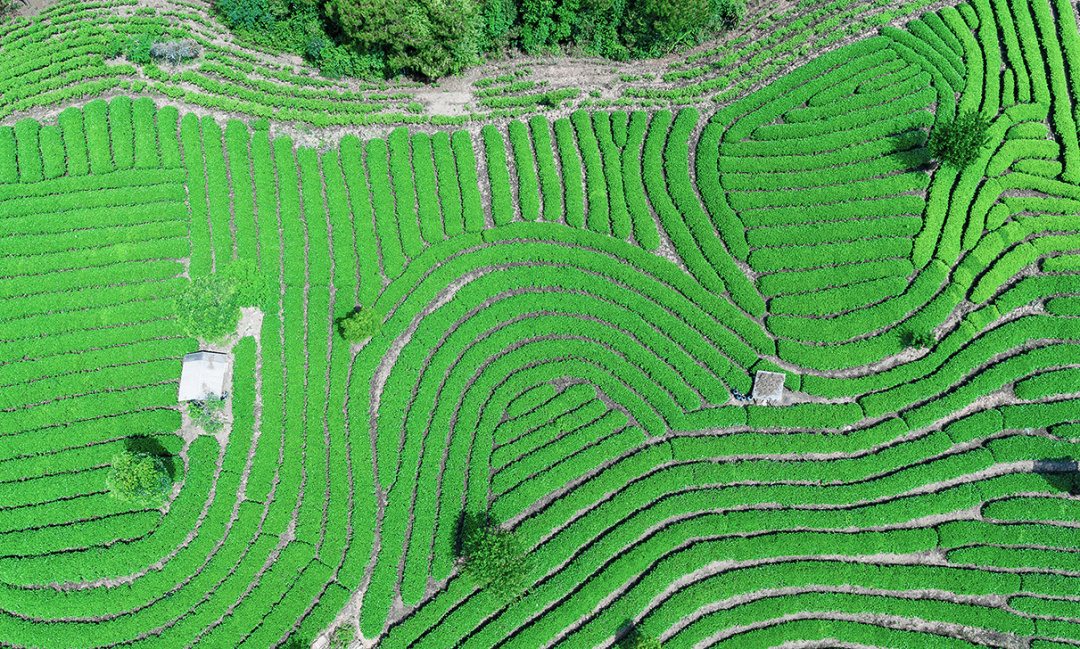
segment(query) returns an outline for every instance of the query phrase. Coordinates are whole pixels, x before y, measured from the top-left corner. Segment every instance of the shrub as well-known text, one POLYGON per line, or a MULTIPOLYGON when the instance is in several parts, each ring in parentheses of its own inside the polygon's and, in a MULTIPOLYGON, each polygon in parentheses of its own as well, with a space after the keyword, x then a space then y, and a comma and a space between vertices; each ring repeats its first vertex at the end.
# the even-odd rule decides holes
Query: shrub
POLYGON ((163 460, 148 453, 133 454, 129 451, 123 450, 113 458, 112 467, 106 481, 107 488, 112 496, 124 502, 130 502, 149 507, 157 507, 164 503, 165 498, 172 486, 172 481, 169 476, 163 460))
POLYGON ((192 59, 198 56, 199 50, 195 41, 188 39, 182 40, 171 40, 152 44, 149 51, 150 56, 157 58, 162 58, 175 65, 179 63, 181 59, 192 59))
POLYGON ((906 329, 900 332, 900 336, 901 344, 908 348, 914 348, 921 349, 931 347, 936 341, 931 332, 917 332, 910 329, 906 329))
POLYGON ((951 123, 939 125, 930 135, 928 145, 931 155, 946 164, 961 169, 973 162, 979 154, 979 150, 989 143, 989 121, 974 111, 967 111, 954 119, 951 123))
POLYGON ((347 649, 356 636, 355 628, 351 626, 344 626, 337 629, 331 637, 330 649, 347 649))
POLYGON ((124 53, 128 60, 134 63, 147 64, 152 62, 151 53, 153 47, 156 41, 155 36, 147 32, 145 32, 140 35, 130 39, 124 48, 124 53))
POLYGON ((381 328, 382 320, 371 308, 363 309, 358 307, 347 315, 337 320, 338 328, 343 338, 350 343, 359 342, 375 335, 381 328))
POLYGON ((220 431, 223 425, 222 419, 224 415, 225 396, 219 397, 208 395, 203 399, 188 402, 188 412, 193 424, 210 434, 215 434, 220 431))
POLYGON ((488 513, 468 514, 463 519, 461 530, 461 557, 463 561, 463 574, 477 586, 490 592, 501 599, 522 594, 527 560, 523 548, 517 538, 510 532, 498 528, 488 513))

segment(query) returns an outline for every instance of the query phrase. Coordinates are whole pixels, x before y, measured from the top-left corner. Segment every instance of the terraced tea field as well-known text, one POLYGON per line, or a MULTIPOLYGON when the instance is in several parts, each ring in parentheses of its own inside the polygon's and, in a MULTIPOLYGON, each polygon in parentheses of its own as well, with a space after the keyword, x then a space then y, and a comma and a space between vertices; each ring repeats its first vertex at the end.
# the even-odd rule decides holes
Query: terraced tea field
MULTIPOLYGON (((203 117, 133 91, 64 108, 52 125, 24 117, 0 129, 0 395, 0 646, 45 648, 278 648, 354 624, 369 649, 561 649, 613 646, 630 624, 666 648, 836 647, 1064 649, 1080 645, 1080 144, 1080 35, 1073 7, 1063 0, 972 0, 834 48, 734 101, 650 110, 507 114, 457 130, 430 119, 364 139, 354 132, 319 150, 238 118, 203 117), (232 342, 231 424, 214 436, 185 425, 176 401, 181 358, 202 345, 182 333, 174 303, 189 279, 219 271, 232 259, 255 262, 274 290, 232 342), (455 557, 462 514, 484 511, 522 540, 529 553, 525 595, 508 603, 472 586, 455 557), (111 458, 134 437, 172 459, 176 487, 161 509, 125 505, 105 493, 111 458), (991 141, 963 171, 931 161, 926 134, 968 109, 989 118, 991 141), (333 322, 360 304, 385 316, 380 333, 359 345, 343 342, 333 322), (745 400, 760 369, 786 375, 779 405, 745 400), (925 349, 904 345, 904 332, 933 337, 925 349)), ((5 62, 2 115, 29 108, 49 83, 59 105, 82 92, 97 97, 125 71, 57 73, 50 58, 18 54, 5 62)), ((44 22, 31 40, 12 30, 0 43, 55 47, 63 25, 44 22)), ((254 111, 281 119, 265 91, 252 91, 254 111)), ((100 56, 101 40, 86 37, 86 57, 100 56)))

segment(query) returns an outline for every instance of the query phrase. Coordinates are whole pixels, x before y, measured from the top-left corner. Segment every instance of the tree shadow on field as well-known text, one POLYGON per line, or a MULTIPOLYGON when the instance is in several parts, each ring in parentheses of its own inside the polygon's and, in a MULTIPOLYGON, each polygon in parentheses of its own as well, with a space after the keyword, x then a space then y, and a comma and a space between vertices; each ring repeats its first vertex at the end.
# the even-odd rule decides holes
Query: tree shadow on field
POLYGON ((289 638, 284 644, 279 647, 279 649, 307 649, 311 646, 312 642, 303 642, 299 637, 294 635, 289 638))
POLYGON ((656 639, 646 636, 638 625, 631 619, 627 618, 620 624, 615 633, 615 641, 614 646, 620 649, 660 649, 660 644, 656 639))
POLYGON ((928 171, 936 166, 929 151, 926 147, 928 137, 926 132, 922 129, 913 127, 909 130, 889 135, 893 145, 893 152, 889 154, 901 162, 906 170, 919 170, 928 171))
POLYGON ((176 481, 176 469, 174 456, 166 449, 154 438, 144 434, 140 434, 131 436, 124 440, 124 446, 127 451, 133 454, 145 453, 161 459, 163 464, 170 479, 174 482, 176 481))
POLYGON ((448 550, 453 558, 459 558, 465 554, 467 546, 467 540, 480 530, 495 526, 496 524, 489 512, 463 511, 459 516, 455 533, 452 540, 452 546, 448 550))
POLYGON ((1080 474, 1077 470, 1076 460, 1068 456, 1057 458, 1051 458, 1044 460, 1038 460, 1034 462, 1033 472, 1043 477, 1054 491, 1068 493, 1074 496, 1080 495, 1080 474))

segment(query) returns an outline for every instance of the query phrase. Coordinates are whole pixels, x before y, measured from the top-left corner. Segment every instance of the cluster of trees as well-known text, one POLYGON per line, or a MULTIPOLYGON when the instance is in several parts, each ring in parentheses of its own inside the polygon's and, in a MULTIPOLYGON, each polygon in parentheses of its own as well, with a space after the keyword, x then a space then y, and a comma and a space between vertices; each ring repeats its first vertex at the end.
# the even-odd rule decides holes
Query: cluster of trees
POLYGON ((653 57, 684 46, 693 45, 714 34, 737 26, 744 12, 744 0, 215 0, 215 9, 229 27, 245 39, 302 54, 327 77, 387 78, 402 74, 429 80, 456 73, 481 62, 484 56, 516 47, 530 55, 571 51, 618 60, 653 57))

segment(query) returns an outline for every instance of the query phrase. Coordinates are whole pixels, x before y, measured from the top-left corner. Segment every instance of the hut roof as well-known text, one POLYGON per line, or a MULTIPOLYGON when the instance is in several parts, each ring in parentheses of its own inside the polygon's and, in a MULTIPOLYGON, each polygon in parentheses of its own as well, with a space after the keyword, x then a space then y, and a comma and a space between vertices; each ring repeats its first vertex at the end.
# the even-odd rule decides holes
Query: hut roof
POLYGON ((225 378, 228 368, 228 359, 227 354, 216 352, 202 351, 184 355, 179 390, 179 402, 204 399, 208 396, 222 397, 224 392, 225 378))

